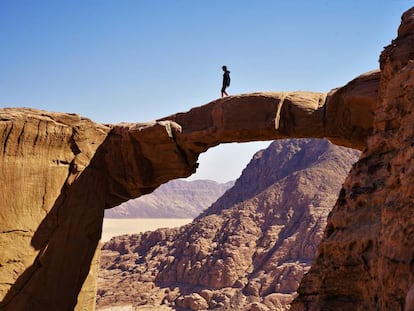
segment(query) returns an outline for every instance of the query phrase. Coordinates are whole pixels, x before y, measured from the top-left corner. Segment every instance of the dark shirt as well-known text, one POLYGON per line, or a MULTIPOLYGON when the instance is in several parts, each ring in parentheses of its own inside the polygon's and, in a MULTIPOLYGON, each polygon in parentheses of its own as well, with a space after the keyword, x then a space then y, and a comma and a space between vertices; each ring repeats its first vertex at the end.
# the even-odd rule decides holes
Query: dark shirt
POLYGON ((223 88, 230 86, 230 70, 229 72, 228 70, 223 73, 223 82, 222 84, 223 88))

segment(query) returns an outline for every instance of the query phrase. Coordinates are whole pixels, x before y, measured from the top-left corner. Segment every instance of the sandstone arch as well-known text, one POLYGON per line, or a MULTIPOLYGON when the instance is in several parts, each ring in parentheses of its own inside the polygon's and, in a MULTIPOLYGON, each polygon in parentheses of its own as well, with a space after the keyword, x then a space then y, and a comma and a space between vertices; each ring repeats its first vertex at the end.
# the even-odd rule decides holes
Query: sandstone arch
POLYGON ((374 71, 359 77, 345 86, 327 93, 302 92, 258 93, 230 97, 149 123, 135 124, 101 125, 73 114, 53 113, 28 109, 1 109, 0 181, 2 185, 0 215, 0 244, 3 250, 0 256, 0 310, 72 310, 76 305, 78 310, 91 308, 95 298, 94 275, 96 267, 93 257, 100 239, 103 210, 151 191, 164 182, 176 178, 189 176, 196 170, 198 154, 221 143, 304 137, 326 137, 337 144, 362 149, 372 129, 380 72, 374 71), (78 297, 83 285, 82 294, 78 297))

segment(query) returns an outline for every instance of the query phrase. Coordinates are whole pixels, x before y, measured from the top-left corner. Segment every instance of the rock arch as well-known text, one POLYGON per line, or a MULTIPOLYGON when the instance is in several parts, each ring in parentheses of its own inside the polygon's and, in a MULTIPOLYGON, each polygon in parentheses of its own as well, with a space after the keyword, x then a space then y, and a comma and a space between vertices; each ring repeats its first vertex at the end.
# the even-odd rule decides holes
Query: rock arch
POLYGON ((362 149, 373 126, 373 112, 376 106, 380 72, 374 71, 356 78, 344 87, 326 93, 304 92, 254 93, 220 99, 205 105, 152 122, 135 124, 102 125, 73 114, 54 113, 24 108, 0 110, 0 164, 2 189, 0 203, 0 244, 4 250, 0 255, 0 310, 90 310, 94 304, 95 296, 96 261, 93 256, 99 244, 104 209, 113 207, 127 200, 148 193, 169 180, 188 176, 195 172, 199 154, 221 143, 305 137, 326 138, 337 144, 362 149))

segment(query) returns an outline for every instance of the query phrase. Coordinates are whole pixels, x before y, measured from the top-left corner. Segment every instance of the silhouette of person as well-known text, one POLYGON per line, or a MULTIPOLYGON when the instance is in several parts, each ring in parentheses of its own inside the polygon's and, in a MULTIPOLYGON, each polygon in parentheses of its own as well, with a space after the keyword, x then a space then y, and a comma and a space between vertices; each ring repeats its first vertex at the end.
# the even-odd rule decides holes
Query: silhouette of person
POLYGON ((223 74, 223 79, 222 83, 221 96, 222 98, 229 95, 228 94, 226 91, 226 88, 230 86, 230 71, 228 71, 226 66, 222 66, 223 74))

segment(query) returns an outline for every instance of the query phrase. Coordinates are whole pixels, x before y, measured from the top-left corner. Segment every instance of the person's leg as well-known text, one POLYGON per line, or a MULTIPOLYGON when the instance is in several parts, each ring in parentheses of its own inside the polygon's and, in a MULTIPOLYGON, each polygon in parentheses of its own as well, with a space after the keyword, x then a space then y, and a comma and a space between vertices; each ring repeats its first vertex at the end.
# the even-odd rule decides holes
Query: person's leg
POLYGON ((226 89, 224 85, 221 90, 221 96, 222 98, 226 96, 228 96, 228 94, 225 89, 226 89))

